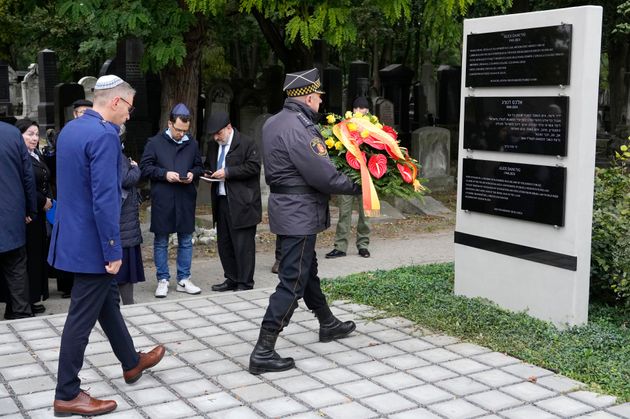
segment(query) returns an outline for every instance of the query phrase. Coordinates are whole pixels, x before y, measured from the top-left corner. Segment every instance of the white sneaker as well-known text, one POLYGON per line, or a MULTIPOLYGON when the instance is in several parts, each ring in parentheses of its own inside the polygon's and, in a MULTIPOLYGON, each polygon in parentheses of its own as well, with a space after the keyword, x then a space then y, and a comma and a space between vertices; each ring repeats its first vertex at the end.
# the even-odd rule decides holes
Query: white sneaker
POLYGON ((167 296, 168 292, 168 281, 166 280, 158 280, 158 283, 157 288, 155 292, 155 297, 158 298, 164 298, 167 296))
POLYGON ((182 280, 178 282, 177 287, 177 292, 185 292, 192 295, 196 295, 201 293, 201 289, 195 285, 188 279, 184 280, 182 280))

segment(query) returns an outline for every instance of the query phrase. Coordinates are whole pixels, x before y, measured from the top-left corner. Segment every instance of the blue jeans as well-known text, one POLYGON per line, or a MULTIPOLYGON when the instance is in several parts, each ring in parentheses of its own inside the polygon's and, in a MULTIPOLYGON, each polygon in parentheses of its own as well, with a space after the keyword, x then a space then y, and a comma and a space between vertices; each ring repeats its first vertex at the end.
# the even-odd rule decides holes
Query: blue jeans
MULTIPOLYGON (((192 258, 192 233, 177 233, 178 244, 176 264, 177 272, 177 282, 191 277, 190 273, 192 258)), ((169 234, 161 233, 155 233, 154 242, 154 260, 156 267, 156 274, 157 280, 169 280, 170 276, 168 262, 168 242, 169 234)))

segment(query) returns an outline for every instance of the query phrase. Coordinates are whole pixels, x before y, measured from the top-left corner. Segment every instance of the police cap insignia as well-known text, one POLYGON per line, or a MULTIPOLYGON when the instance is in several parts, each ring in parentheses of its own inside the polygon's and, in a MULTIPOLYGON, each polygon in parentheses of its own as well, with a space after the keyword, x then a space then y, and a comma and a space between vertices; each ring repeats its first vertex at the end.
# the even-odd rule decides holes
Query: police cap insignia
POLYGON ((285 78, 283 90, 286 92, 288 97, 294 97, 303 96, 314 93, 324 94, 320 80, 319 71, 316 67, 312 69, 293 73, 287 73, 285 78))
POLYGON ((327 154, 327 150, 325 145, 322 139, 320 138, 314 137, 310 142, 310 146, 312 151, 317 155, 322 156, 326 156, 327 154))

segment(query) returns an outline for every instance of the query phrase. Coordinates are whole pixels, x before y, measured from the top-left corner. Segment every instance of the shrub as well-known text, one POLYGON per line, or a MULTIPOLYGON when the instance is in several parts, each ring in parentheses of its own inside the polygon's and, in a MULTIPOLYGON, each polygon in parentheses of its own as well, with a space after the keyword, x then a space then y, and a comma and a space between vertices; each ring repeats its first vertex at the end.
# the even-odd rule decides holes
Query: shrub
POLYGON ((624 145, 616 155, 615 163, 609 168, 596 169, 592 237, 591 278, 591 289, 595 297, 614 298, 630 309, 630 174, 627 162, 630 157, 628 146, 624 145))

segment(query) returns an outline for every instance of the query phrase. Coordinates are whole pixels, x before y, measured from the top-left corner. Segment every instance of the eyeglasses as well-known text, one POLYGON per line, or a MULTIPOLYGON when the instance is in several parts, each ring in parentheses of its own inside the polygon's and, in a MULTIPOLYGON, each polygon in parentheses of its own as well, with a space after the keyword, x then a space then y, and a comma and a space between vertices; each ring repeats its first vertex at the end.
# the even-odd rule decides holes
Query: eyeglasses
POLYGON ((121 97, 119 97, 119 99, 126 103, 128 106, 129 104, 128 113, 131 114, 135 109, 135 107, 128 102, 128 101, 121 97))
POLYGON ((172 124, 171 129, 174 131, 181 134, 186 134, 188 130, 189 129, 183 129, 177 128, 173 125, 172 124))

